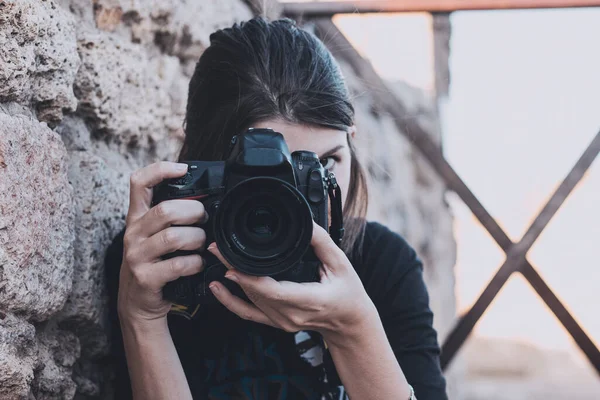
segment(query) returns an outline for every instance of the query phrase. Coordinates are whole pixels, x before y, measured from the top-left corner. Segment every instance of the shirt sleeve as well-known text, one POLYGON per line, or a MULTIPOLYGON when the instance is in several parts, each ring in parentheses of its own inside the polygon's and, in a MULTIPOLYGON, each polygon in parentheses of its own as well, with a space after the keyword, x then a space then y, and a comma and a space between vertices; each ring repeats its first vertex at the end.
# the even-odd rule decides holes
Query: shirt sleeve
POLYGON ((413 386, 417 400, 447 400, 446 383, 441 370, 439 358, 440 350, 437 338, 437 333, 433 327, 433 314, 429 306, 429 297, 423 277, 423 266, 414 249, 401 237, 382 225, 370 223, 365 236, 365 240, 362 270, 358 272, 368 293, 377 307, 387 336, 396 357, 409 383, 413 386))
POLYGON ((117 305, 119 282, 119 277, 123 254, 123 237, 125 230, 124 228, 114 239, 107 250, 104 263, 108 298, 108 313, 110 329, 110 339, 111 345, 109 359, 114 378, 113 385, 113 397, 116 399, 128 400, 132 399, 131 383, 127 365, 124 347, 117 310, 117 305))

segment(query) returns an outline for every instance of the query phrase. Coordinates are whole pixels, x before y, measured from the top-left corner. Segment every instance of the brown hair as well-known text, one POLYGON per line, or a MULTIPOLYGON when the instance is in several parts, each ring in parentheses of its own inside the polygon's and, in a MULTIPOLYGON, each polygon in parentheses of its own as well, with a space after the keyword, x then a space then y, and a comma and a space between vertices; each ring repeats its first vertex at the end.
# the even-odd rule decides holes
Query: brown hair
MULTIPOLYGON (((345 82, 338 65, 325 45, 314 35, 297 27, 294 21, 287 19, 271 21, 258 17, 251 20, 217 31, 210 36, 210 45, 199 59, 189 85, 187 109, 184 126, 185 138, 178 160, 222 160, 226 155, 231 138, 262 119, 279 118, 292 123, 299 123, 349 131, 354 124, 354 111, 345 82)), ((352 138, 348 135, 351 158, 350 184, 344 206, 345 234, 341 246, 349 257, 359 256, 364 232, 367 197, 365 174, 357 158, 352 138)))

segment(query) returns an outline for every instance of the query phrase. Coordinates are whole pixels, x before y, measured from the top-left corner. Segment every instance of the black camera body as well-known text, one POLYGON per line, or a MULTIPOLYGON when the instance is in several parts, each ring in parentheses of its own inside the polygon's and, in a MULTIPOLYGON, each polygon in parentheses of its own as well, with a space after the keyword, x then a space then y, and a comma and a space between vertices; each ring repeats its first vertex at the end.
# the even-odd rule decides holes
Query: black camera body
MULTIPOLYGON (((319 263, 310 246, 313 220, 328 231, 330 194, 335 197, 333 189, 338 190, 336 208, 341 209, 341 201, 334 175, 325 170, 316 154, 308 151, 290 152, 282 135, 270 129, 251 129, 232 138, 228 158, 224 161, 188 161, 188 171, 185 176, 164 181, 154 188, 152 206, 170 199, 187 199, 201 201, 209 216, 208 222, 202 226, 207 235, 206 244, 215 241, 224 258, 242 272, 258 276, 270 276, 278 280, 309 282, 319 280, 319 263)), ((202 255, 206 266, 201 273, 169 282, 163 289, 163 298, 186 307, 217 302, 208 286, 214 280, 220 281, 234 294, 246 298, 239 286, 225 278, 226 267, 210 253, 200 250, 194 251, 179 251, 163 256, 164 259, 182 255, 197 253, 202 255)), ((339 243, 343 231, 341 221, 333 221, 339 243)), ((341 212, 331 213, 337 220, 341 219, 341 212)))

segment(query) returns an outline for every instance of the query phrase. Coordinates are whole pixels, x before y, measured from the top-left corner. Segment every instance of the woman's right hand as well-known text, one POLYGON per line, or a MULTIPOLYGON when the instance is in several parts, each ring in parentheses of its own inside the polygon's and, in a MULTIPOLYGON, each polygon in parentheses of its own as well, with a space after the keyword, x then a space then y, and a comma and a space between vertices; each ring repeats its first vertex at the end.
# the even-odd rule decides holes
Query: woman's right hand
POLYGON ((197 254, 176 257, 162 261, 161 256, 177 250, 196 250, 204 247, 206 238, 204 230, 196 226, 171 226, 175 225, 189 225, 205 222, 208 217, 201 202, 180 199, 164 201, 151 208, 152 188, 163 180, 183 176, 187 170, 187 164, 168 162, 155 163, 137 170, 130 177, 130 201, 124 237, 123 261, 121 265, 118 300, 118 310, 120 318, 129 322, 142 323, 165 318, 172 304, 162 298, 162 289, 165 284, 182 276, 192 275, 201 271, 203 267, 203 258, 197 254))

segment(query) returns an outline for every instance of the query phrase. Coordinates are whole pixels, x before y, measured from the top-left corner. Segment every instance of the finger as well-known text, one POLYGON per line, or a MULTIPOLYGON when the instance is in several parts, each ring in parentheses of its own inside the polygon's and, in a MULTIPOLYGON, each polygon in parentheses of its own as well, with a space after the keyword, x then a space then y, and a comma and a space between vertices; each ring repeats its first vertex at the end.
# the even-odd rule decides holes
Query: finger
POLYGON ((229 270, 225 275, 226 278, 238 283, 250 300, 261 308, 269 307, 264 302, 265 299, 271 302, 290 304, 305 304, 309 306, 318 303, 319 299, 315 294, 315 285, 319 283, 302 283, 283 281, 279 281, 267 276, 254 276, 243 273, 229 265, 218 249, 215 243, 210 244, 207 250, 217 257, 229 270))
POLYGON ((147 261, 152 261, 166 254, 179 250, 198 250, 203 248, 206 240, 206 235, 203 229, 198 227, 189 227, 184 226, 180 227, 170 227, 163 230, 144 240, 137 249, 142 254, 135 254, 134 259, 142 262, 147 261))
POLYGON ((155 277, 158 287, 162 287, 168 282, 178 279, 179 277, 192 275, 201 272, 204 268, 204 261, 200 255, 194 254, 193 255, 181 256, 175 257, 152 264, 150 267, 151 272, 155 277))
POLYGON ((243 319, 260 323, 276 327, 274 323, 259 309, 255 306, 234 295, 223 285, 215 281, 208 286, 219 302, 220 302, 229 310, 243 319))
POLYGON ((278 292, 279 283, 270 277, 253 276, 236 271, 227 261, 219 250, 215 243, 213 243, 206 249, 218 258, 229 270, 225 275, 225 277, 239 284, 251 301, 256 304, 260 301, 261 297, 274 298, 280 298, 281 296, 278 292))
POLYGON ((313 221, 313 233, 311 241, 311 244, 316 255, 327 268, 333 271, 340 268, 346 268, 349 263, 345 254, 333 241, 328 233, 319 225, 313 221))
POLYGON ((145 235, 145 237, 149 237, 163 230, 172 225, 192 225, 198 223, 202 223, 206 222, 208 216, 202 203, 198 201, 192 200, 177 199, 164 201, 151 208, 139 221, 139 226, 137 229, 145 235))
POLYGON ((319 302, 319 297, 316 290, 318 283, 300 283, 288 281, 277 281, 271 277, 265 276, 261 277, 249 275, 236 270, 230 270, 225 274, 225 278, 237 283, 247 295, 249 299, 261 309, 266 310, 278 307, 282 305, 292 305, 302 307, 310 307, 319 302))
POLYGON ((286 295, 283 291, 279 282, 270 277, 264 276, 253 276, 231 269, 225 274, 225 278, 237 283, 239 285, 250 300, 261 309, 266 305, 264 301, 271 302, 269 301, 284 302, 288 300, 286 295))
POLYGON ((226 268, 230 270, 235 268, 223 257, 223 256, 221 252, 219 250, 215 242, 211 242, 207 248, 207 250, 217 257, 221 263, 223 263, 226 267, 226 268))
POLYGON ((164 161, 148 165, 135 171, 130 178, 130 198, 129 209, 127 217, 127 225, 141 217, 149 210, 152 197, 152 188, 165 179, 183 176, 187 170, 187 164, 164 161))

